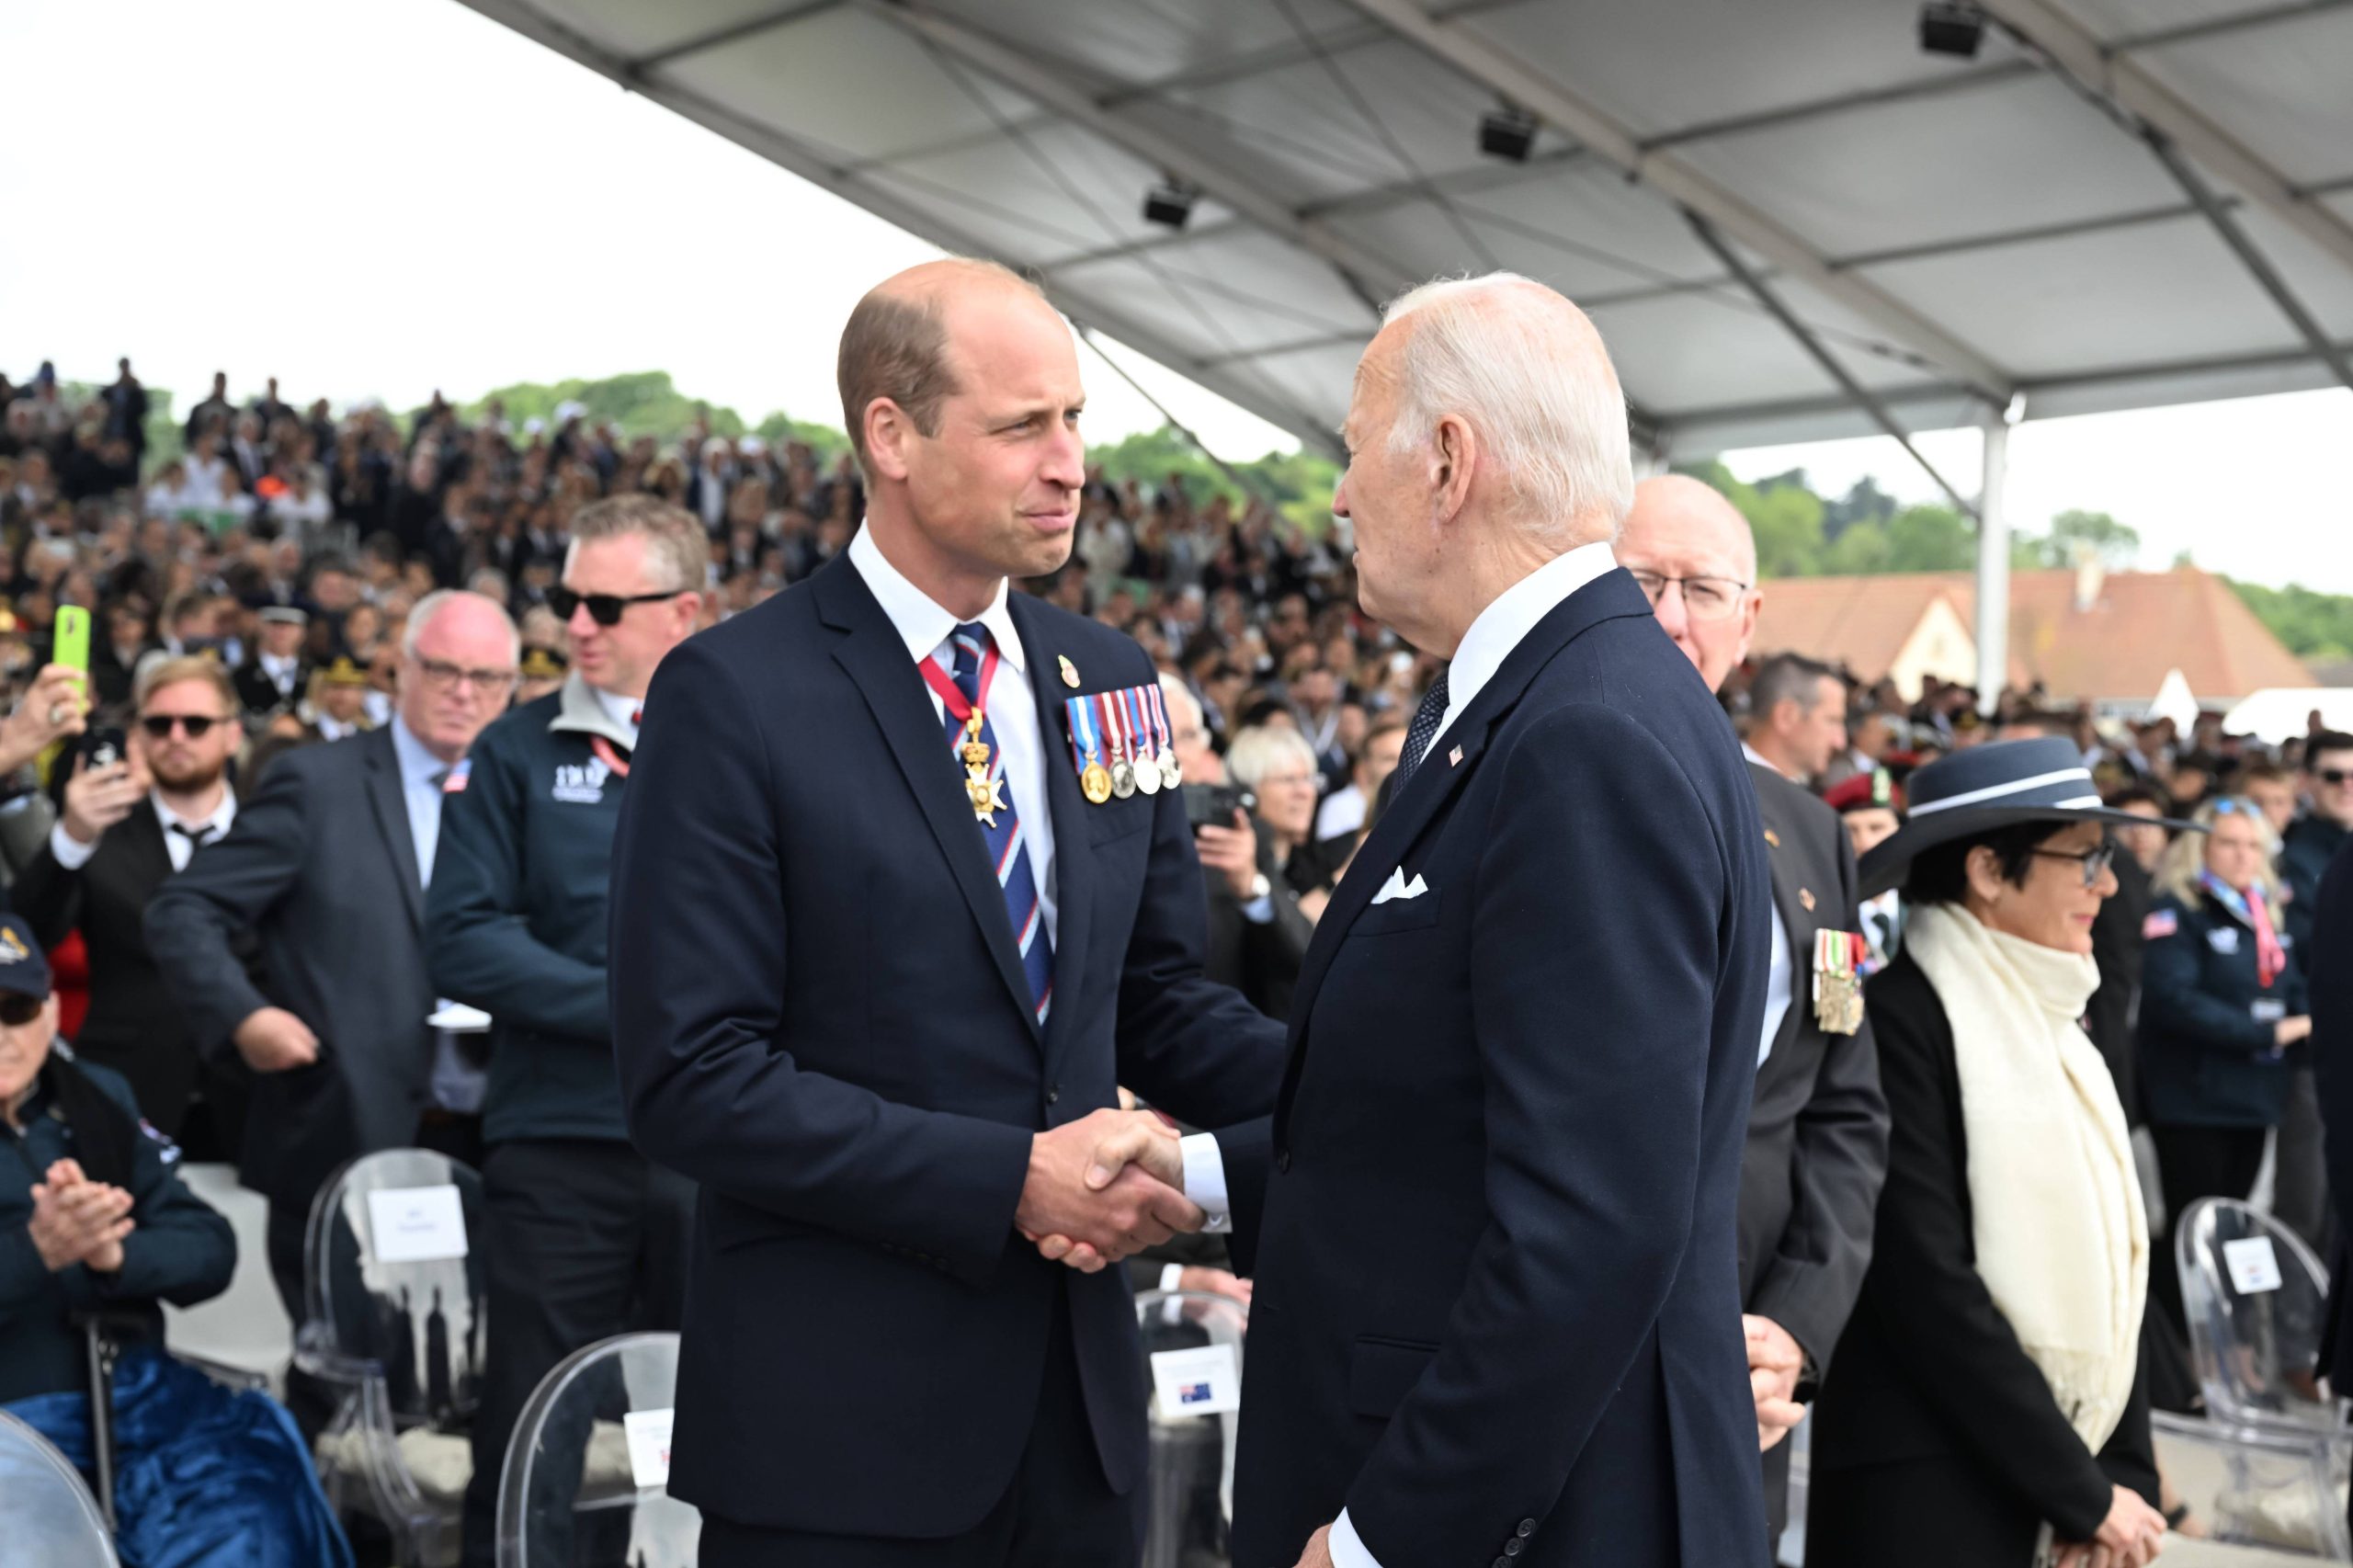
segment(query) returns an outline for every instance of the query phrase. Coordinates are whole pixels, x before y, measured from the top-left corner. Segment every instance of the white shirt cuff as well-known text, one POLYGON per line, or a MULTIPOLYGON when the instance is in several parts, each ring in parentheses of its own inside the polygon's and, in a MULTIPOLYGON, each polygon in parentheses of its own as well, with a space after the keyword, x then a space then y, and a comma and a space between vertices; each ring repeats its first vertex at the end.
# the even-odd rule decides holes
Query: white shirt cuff
POLYGON ((53 858, 63 870, 74 871, 82 869, 94 857, 97 845, 83 845, 69 834, 62 819, 53 825, 50 839, 50 847, 53 858))
POLYGON ((1271 892, 1241 904, 1241 912, 1245 919, 1251 924, 1263 926, 1271 923, 1275 917, 1273 899, 1271 892))
POLYGON ((1335 1522, 1327 1540, 1328 1552, 1336 1568, 1382 1568, 1359 1539, 1345 1507, 1335 1522))
POLYGON ((1185 1196, 1201 1209, 1207 1216, 1204 1233, 1222 1233, 1230 1229, 1231 1220, 1228 1187, 1221 1151, 1213 1134, 1197 1133, 1180 1139, 1180 1151, 1183 1162, 1185 1196))

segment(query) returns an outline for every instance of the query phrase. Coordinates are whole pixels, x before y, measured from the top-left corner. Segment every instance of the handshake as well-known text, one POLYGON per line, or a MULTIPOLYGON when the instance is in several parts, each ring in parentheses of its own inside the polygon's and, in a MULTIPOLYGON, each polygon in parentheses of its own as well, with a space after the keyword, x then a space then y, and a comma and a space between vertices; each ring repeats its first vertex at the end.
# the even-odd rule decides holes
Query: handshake
POLYGON ((1151 1112, 1104 1108, 1074 1122, 1034 1136, 1029 1169, 1016 1217, 1017 1228, 1045 1257, 1090 1273, 1168 1240, 1174 1233, 1199 1231, 1206 1221, 1203 1210, 1183 1195, 1183 1163, 1177 1133, 1151 1112))

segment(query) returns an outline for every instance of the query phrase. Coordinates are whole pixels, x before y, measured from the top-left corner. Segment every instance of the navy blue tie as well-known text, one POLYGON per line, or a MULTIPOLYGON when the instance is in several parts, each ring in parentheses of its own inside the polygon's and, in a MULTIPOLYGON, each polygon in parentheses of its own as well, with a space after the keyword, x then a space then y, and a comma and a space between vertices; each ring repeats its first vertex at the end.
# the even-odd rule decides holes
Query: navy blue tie
POLYGON ((1443 670, 1420 703, 1411 723, 1395 773, 1396 781, 1392 796, 1400 792, 1424 759, 1427 750, 1436 737, 1449 704, 1448 671, 1443 670))
MULTIPOLYGON (((1045 929, 1039 887, 1017 811, 1009 804, 995 810, 995 826, 980 824, 1001 890, 1030 990, 1037 1022, 1042 1028, 1050 1013, 1052 986, 1052 948, 1045 929)), ((989 747, 991 773, 999 782, 1005 780, 1005 759, 988 716, 990 703, 981 687, 981 673, 993 640, 984 625, 971 623, 957 626, 946 647, 952 655, 952 678, 966 699, 983 718, 979 740, 989 747)), ((943 714, 949 744, 959 753, 966 741, 964 722, 950 713, 943 714)))

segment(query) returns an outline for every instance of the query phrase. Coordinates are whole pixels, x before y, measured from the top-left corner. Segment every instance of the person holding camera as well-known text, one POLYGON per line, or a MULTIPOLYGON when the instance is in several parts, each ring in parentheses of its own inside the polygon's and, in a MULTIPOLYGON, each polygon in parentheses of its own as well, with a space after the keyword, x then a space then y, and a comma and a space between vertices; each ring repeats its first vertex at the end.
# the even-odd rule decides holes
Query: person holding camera
MULTIPOLYGON (((1293 989, 1313 931, 1314 915, 1279 872, 1275 835, 1260 835, 1250 814, 1257 797, 1230 781, 1224 761, 1211 746, 1201 707, 1180 679, 1164 674, 1159 679, 1174 734, 1172 747, 1178 760, 1207 894, 1209 928, 1203 972, 1211 979, 1235 988, 1256 1008, 1278 1020, 1286 1019, 1293 989)), ((1313 894, 1319 909, 1326 894, 1313 894)))

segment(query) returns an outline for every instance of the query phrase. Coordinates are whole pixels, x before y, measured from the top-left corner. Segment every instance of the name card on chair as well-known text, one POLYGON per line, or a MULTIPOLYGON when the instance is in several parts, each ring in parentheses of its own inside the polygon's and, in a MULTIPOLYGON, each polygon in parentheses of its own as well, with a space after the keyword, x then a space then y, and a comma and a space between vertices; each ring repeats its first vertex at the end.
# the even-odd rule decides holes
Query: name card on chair
POLYGON ((1241 1376, 1233 1344, 1215 1345, 1153 1353, 1150 1358, 1159 1418, 1165 1421, 1239 1410, 1241 1376))
POLYGON ((2260 1235, 2223 1243, 2222 1251, 2234 1288, 2241 1296, 2279 1290, 2283 1282, 2271 1238, 2260 1235))
POLYGON ((640 1488, 665 1488, 669 1471, 674 1410, 665 1409, 626 1412, 623 1422, 634 1484, 640 1488))
POLYGON ((454 1184, 417 1187, 373 1190, 367 1194, 372 1244, 377 1259, 392 1264, 466 1257, 469 1248, 460 1193, 454 1184))

